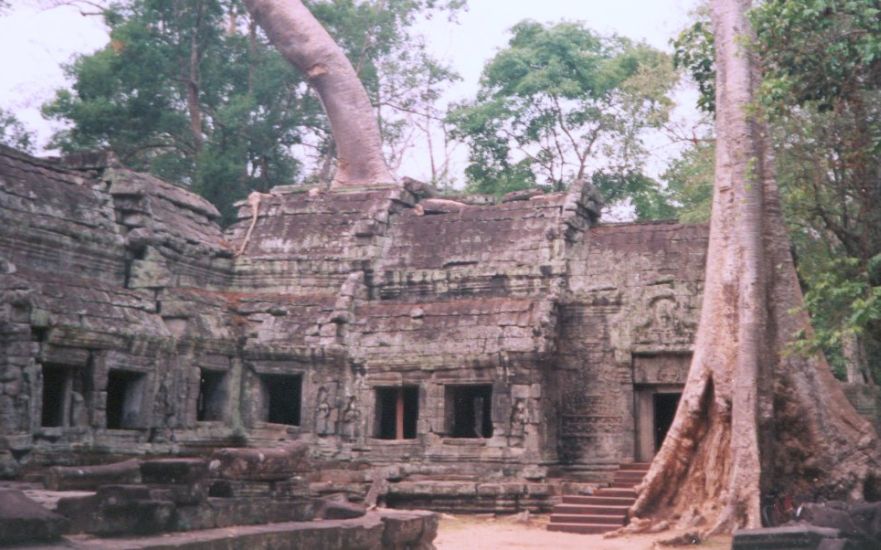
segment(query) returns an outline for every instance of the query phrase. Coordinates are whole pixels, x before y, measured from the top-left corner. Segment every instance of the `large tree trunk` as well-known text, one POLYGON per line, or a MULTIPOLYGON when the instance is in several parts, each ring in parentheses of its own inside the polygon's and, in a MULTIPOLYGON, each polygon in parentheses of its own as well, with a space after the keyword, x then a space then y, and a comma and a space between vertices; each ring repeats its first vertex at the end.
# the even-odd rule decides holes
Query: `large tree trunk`
POLYGON ((312 87, 317 91, 329 119, 338 154, 338 165, 333 186, 352 186, 391 182, 395 181, 383 158, 381 137, 373 109, 366 92, 351 64, 341 49, 300 0, 244 0, 247 8, 257 22, 266 32, 270 40, 286 59, 304 73, 312 87))
MULTIPOLYGON (((716 174, 703 305, 690 372, 674 422, 643 483, 637 488, 639 495, 630 515, 685 526, 702 525, 707 532, 729 531, 739 527, 760 527, 762 498, 770 492, 810 500, 818 497, 861 498, 873 471, 880 471, 877 437, 868 421, 856 414, 822 356, 802 357, 787 350, 799 331, 810 330, 783 223, 766 129, 755 113, 753 99, 759 80, 755 64, 743 45, 750 32, 746 14, 750 0, 712 0, 716 47, 717 89, 717 143, 716 174)), ((633 526, 648 524, 634 520, 633 526)))

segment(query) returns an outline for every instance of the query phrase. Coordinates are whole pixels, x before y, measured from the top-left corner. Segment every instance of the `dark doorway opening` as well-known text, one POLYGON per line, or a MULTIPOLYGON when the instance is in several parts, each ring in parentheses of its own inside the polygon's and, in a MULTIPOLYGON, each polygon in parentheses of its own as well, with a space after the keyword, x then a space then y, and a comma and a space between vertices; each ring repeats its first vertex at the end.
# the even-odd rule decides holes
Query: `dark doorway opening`
POLYGON ((660 449, 675 416, 677 407, 681 396, 681 393, 657 393, 653 395, 654 415, 655 450, 660 449))
POLYGON ((42 370, 43 384, 41 425, 44 427, 59 427, 64 425, 64 419, 66 395, 70 390, 66 387, 69 385, 68 374, 64 368, 52 366, 43 366, 42 370))
POLYGON ((201 369, 200 376, 200 383, 197 404, 197 421, 218 421, 223 419, 223 413, 226 403, 226 396, 225 383, 226 373, 221 371, 213 371, 201 369))
POLYGON ((302 390, 302 375, 262 375, 261 379, 268 399, 268 412, 266 421, 272 423, 300 426, 301 420, 302 390))
POLYGON ((137 428, 140 422, 143 393, 146 377, 141 373, 127 371, 111 370, 108 375, 106 411, 106 428, 111 429, 130 429, 137 428))
POLYGON ((375 437, 381 439, 416 439, 418 414, 418 386, 404 386, 402 387, 386 387, 376 388, 376 398, 375 437))
POLYGON ((463 438, 488 438, 492 436, 492 385, 450 385, 445 387, 445 414, 446 432, 450 437, 463 438))

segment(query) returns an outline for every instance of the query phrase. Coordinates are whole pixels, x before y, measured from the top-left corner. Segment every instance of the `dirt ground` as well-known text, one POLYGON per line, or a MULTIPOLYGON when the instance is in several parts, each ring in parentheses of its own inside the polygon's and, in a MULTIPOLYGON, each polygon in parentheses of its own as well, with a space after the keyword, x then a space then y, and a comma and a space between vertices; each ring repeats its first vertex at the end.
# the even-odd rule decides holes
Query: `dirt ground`
MULTIPOLYGON (((512 517, 454 516, 444 515, 441 520, 438 535, 434 542, 438 550, 499 550, 515 549, 546 550, 650 550, 654 548, 669 548, 654 546, 655 541, 668 539, 680 533, 670 532, 652 535, 641 535, 610 539, 605 539, 600 535, 583 535, 546 531, 547 516, 533 516, 527 524, 512 517)), ((688 548, 707 550, 728 550, 731 546, 731 537, 717 537, 698 545, 689 545, 688 548)))

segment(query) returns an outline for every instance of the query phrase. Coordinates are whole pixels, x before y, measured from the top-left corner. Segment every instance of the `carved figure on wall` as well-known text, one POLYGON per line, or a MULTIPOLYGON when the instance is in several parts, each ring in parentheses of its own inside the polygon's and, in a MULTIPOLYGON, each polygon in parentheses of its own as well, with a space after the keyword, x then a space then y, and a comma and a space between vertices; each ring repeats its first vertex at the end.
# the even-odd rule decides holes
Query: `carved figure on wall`
POLYGON ((76 391, 71 391, 70 417, 70 425, 76 427, 84 427, 88 425, 88 411, 85 403, 85 399, 83 395, 76 391))
POLYGON ((354 440, 358 438, 361 415, 357 402, 356 396, 350 395, 342 412, 341 419, 342 423, 341 430, 341 435, 347 440, 354 440))
POLYGON ((508 445, 516 447, 523 446, 524 441, 526 434, 526 427, 529 421, 526 400, 522 398, 517 398, 512 408, 510 419, 510 423, 508 435, 508 445))
POLYGON ((695 325, 688 317, 684 307, 671 295, 659 295, 651 298, 648 302, 645 314, 647 315, 644 321, 635 327, 636 341, 642 343, 673 343, 690 341, 695 325))
POLYGON ((334 423, 332 418, 334 409, 329 402, 328 391, 324 386, 319 388, 318 393, 316 412, 315 430, 317 435, 322 436, 332 435, 336 432, 334 423))

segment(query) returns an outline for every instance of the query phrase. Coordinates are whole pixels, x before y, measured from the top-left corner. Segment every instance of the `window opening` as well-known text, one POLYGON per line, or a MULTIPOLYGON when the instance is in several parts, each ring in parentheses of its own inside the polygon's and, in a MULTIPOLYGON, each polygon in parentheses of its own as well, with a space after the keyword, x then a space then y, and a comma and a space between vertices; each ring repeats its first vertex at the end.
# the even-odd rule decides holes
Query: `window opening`
POLYGON ((392 387, 376 388, 376 404, 375 437, 382 439, 390 439, 399 440, 416 438, 418 414, 418 386, 404 386, 402 387, 392 387))
POLYGON ((450 437, 463 438, 490 438, 493 432, 492 417, 492 385, 447 385, 445 389, 445 431, 450 437))
POLYGON ((223 415, 226 402, 226 396, 225 383, 226 373, 221 371, 212 371, 204 369, 200 369, 200 381, 198 398, 197 403, 197 421, 219 421, 223 419, 223 415))
POLYGON ((267 415, 266 421, 272 423, 300 426, 301 420, 302 388, 302 375, 262 375, 261 380, 264 386, 265 394, 268 399, 267 415))
POLYGON ((106 411, 106 428, 111 429, 133 429, 139 427, 146 375, 141 373, 117 370, 111 370, 108 375, 106 411))
POLYGON ((42 370, 42 378, 43 382, 42 393, 41 426, 46 427, 68 427, 75 426, 85 423, 85 417, 86 409, 84 400, 85 388, 82 369, 75 367, 51 365, 43 365, 42 370))

